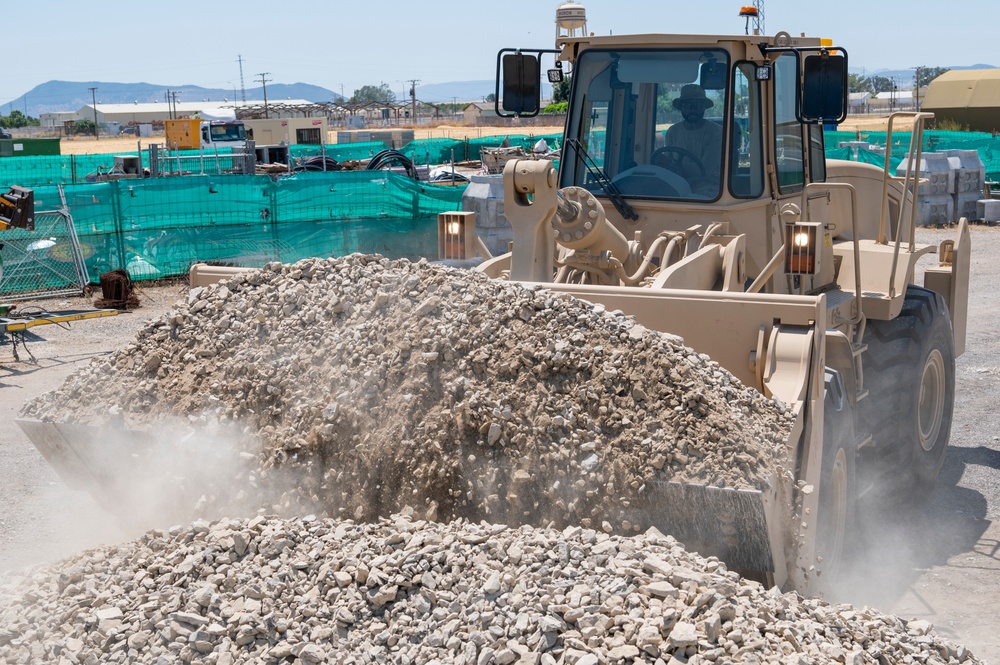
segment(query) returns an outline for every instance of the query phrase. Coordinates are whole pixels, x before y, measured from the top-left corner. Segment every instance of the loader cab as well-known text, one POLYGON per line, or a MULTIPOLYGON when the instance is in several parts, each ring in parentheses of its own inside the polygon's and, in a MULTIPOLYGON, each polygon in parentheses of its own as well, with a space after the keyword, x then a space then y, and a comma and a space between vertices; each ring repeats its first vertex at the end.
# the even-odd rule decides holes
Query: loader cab
POLYGON ((594 49, 585 51, 575 65, 567 129, 567 143, 562 162, 561 186, 579 185, 599 194, 606 193, 602 174, 625 196, 658 200, 717 201, 724 192, 725 157, 734 147, 729 108, 731 96, 727 83, 730 58, 723 49, 594 49))
MULTIPOLYGON (((581 186, 600 196, 620 196, 630 200, 694 204, 735 203, 757 199, 778 199, 798 193, 808 183, 826 180, 822 122, 835 119, 846 106, 846 93, 837 70, 804 65, 819 45, 776 47, 768 38, 760 37, 751 42, 724 38, 684 38, 657 44, 590 38, 581 44, 567 43, 563 51, 572 53, 572 82, 559 180, 560 187, 581 186), (686 108, 700 103, 702 113, 691 115, 686 108)), ((520 88, 505 81, 503 93, 515 101, 510 108, 538 109, 538 102, 527 98, 538 91, 537 79, 520 88)), ((520 61, 517 71, 537 78, 538 65, 525 66, 520 61)))

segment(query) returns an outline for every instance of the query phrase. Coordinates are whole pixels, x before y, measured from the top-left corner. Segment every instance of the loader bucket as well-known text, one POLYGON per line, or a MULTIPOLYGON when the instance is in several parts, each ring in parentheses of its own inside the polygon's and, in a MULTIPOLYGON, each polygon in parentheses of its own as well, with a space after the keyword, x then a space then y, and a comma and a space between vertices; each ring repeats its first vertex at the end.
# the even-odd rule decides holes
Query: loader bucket
POLYGON ((646 498, 640 505, 633 504, 630 516, 632 523, 644 527, 655 527, 663 533, 671 535, 687 548, 706 556, 716 556, 732 569, 770 573, 782 570, 784 546, 781 540, 778 522, 782 519, 771 491, 723 488, 706 485, 653 481, 647 489, 646 498))
POLYGON ((235 446, 218 443, 206 438, 127 429, 116 427, 47 422, 31 419, 16 419, 17 424, 69 488, 89 492, 100 505, 130 526, 149 529, 152 520, 188 519, 190 508, 203 496, 216 497, 235 493, 233 481, 250 463, 235 446))
MULTIPOLYGON (((212 447, 207 439, 180 440, 156 433, 111 427, 17 419, 18 425, 69 487, 89 492, 104 508, 135 527, 148 528, 169 514, 176 520, 187 519, 185 511, 203 495, 220 497, 233 489, 225 480, 238 476, 248 460, 233 449, 212 447)), ((621 514, 630 524, 630 530, 654 527, 680 541, 687 549, 721 559, 732 569, 784 575, 784 545, 781 539, 783 516, 773 490, 733 489, 700 484, 655 481, 648 483, 640 499, 633 499, 621 514)))
POLYGON ((128 467, 138 463, 138 454, 150 438, 148 433, 130 430, 90 426, 71 423, 56 423, 27 419, 16 419, 17 424, 70 488, 88 491, 96 495, 102 494, 103 489, 111 489, 120 477, 124 467, 127 474, 128 467), (115 473, 109 473, 109 460, 116 460, 115 473))

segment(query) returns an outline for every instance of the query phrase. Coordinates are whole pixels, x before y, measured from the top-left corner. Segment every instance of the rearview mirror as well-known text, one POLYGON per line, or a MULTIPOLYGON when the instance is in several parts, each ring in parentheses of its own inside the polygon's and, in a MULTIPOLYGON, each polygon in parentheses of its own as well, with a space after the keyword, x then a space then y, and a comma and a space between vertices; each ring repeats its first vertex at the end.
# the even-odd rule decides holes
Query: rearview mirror
POLYGON ((701 64, 700 71, 699 81, 704 90, 724 90, 727 86, 727 68, 714 60, 701 64))
MULTIPOLYGON (((533 116, 538 114, 540 103, 540 65, 538 56, 519 53, 501 53, 502 63, 502 95, 497 96, 497 104, 502 106, 503 114, 498 105, 497 114, 501 116, 533 116)), ((498 90, 500 87, 500 80, 498 80, 498 90)))
POLYGON ((808 55, 803 59, 803 77, 799 107, 800 111, 799 121, 814 123, 838 123, 846 119, 848 104, 848 76, 846 55, 835 55, 825 52, 820 54, 808 55))

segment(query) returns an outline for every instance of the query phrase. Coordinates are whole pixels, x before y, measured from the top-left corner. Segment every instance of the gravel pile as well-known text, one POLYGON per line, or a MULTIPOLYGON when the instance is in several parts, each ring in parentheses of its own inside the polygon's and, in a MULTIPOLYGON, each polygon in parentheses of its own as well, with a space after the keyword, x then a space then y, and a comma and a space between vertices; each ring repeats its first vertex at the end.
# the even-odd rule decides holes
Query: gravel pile
POLYGON ((715 363, 691 350, 678 338, 645 329, 629 317, 573 298, 438 265, 356 256, 271 265, 208 288, 192 290, 188 301, 140 333, 133 345, 76 373, 60 388, 26 405, 21 416, 43 420, 101 424, 166 433, 189 442, 206 432, 225 433, 254 464, 244 470, 210 474, 232 485, 195 493, 202 516, 239 516, 220 508, 211 514, 206 507, 223 503, 223 496, 256 497, 265 485, 272 494, 266 509, 283 517, 307 514, 370 520, 412 507, 422 518, 564 525, 639 533, 648 525, 630 522, 630 510, 657 481, 680 481, 738 488, 764 488, 779 482, 792 415, 781 405, 744 386, 715 363))
POLYGON ((7 663, 215 663, 429 663, 484 664, 715 663, 978 663, 969 652, 938 637, 926 621, 906 621, 871 610, 830 605, 746 581, 717 561, 686 552, 674 539, 654 531, 626 538, 574 527, 560 531, 455 522, 445 525, 396 515, 373 524, 307 518, 228 520, 150 532, 136 542, 88 551, 0 589, 0 661, 7 663))

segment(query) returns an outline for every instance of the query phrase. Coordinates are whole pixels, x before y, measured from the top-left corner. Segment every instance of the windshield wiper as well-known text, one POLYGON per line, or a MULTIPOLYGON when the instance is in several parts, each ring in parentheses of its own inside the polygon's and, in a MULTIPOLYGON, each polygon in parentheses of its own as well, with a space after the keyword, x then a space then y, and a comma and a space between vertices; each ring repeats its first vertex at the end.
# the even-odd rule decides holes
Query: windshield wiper
POLYGON ((624 219, 634 221, 639 219, 638 215, 626 200, 618 187, 612 183, 603 170, 596 164, 578 139, 566 139, 565 144, 573 149, 588 171, 601 187, 617 211, 624 219))

